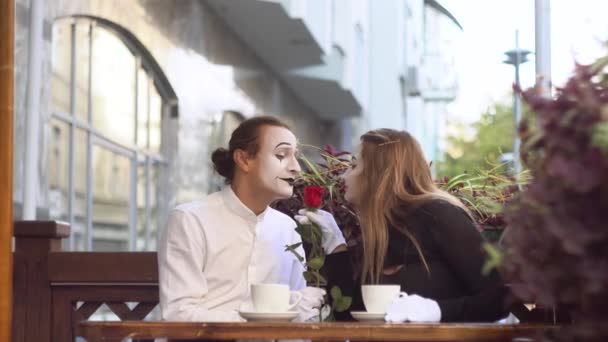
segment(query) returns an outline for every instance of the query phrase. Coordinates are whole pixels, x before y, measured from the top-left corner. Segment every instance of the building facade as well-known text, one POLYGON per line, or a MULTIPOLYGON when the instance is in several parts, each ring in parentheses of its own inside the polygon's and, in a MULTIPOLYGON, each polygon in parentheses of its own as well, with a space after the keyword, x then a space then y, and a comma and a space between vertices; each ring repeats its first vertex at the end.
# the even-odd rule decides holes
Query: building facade
POLYGON ((195 199, 222 186, 221 180, 211 171, 210 154, 215 148, 226 145, 232 130, 244 119, 258 114, 277 115, 292 125, 301 143, 321 146, 328 144, 351 150, 361 132, 382 126, 409 130, 421 141, 430 160, 436 158, 444 102, 449 101, 456 84, 448 77, 453 70, 441 39, 444 25, 454 25, 435 0, 184 0, 178 1, 136 0, 16 0, 15 182, 14 186, 15 218, 63 219, 72 225, 72 234, 65 248, 73 250, 155 250, 158 233, 163 227, 167 211, 177 203, 195 199))

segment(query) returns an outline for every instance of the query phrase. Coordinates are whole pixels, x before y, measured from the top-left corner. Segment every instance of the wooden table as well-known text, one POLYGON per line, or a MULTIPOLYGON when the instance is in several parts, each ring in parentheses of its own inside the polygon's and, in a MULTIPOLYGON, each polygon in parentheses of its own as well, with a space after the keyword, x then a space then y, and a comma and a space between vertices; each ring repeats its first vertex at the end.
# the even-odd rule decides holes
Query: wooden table
POLYGON ((120 341, 124 338, 140 339, 163 338, 178 340, 182 339, 221 340, 252 339, 306 339, 332 341, 403 341, 509 341, 517 337, 534 337, 540 332, 551 329, 559 329, 559 326, 522 324, 518 325, 481 324, 398 324, 346 322, 313 323, 269 322, 223 323, 206 323, 134 321, 108 322, 83 321, 79 323, 76 335, 85 338, 88 342, 111 341, 120 341))

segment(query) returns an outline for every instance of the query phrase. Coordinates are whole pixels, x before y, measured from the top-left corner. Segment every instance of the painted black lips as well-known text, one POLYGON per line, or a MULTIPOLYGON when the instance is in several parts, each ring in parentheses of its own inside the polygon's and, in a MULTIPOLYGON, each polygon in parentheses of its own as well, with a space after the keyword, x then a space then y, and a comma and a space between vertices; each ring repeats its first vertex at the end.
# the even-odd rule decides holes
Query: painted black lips
POLYGON ((283 180, 288 183, 289 183, 289 185, 293 186, 295 181, 295 178, 278 178, 282 180, 283 180))

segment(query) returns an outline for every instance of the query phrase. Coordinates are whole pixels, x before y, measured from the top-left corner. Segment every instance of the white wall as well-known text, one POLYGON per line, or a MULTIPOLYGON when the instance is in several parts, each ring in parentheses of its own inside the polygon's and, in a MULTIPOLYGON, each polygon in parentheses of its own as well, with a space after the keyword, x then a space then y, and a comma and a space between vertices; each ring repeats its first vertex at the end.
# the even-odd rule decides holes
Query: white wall
POLYGON ((370 91, 370 102, 367 123, 370 129, 384 127, 399 129, 405 129, 405 124, 402 97, 399 76, 401 72, 400 68, 402 64, 399 59, 400 54, 397 49, 400 36, 398 21, 403 19, 399 16, 399 1, 395 0, 369 0, 370 26, 370 77, 369 81, 370 91))
MULTIPOLYGON (((417 84, 422 91, 429 82, 441 89, 444 84, 444 77, 451 65, 438 65, 435 61, 442 61, 438 56, 445 47, 443 15, 439 14, 427 18, 428 10, 423 0, 281 0, 290 6, 292 14, 302 18, 326 53, 341 53, 343 70, 341 84, 346 90, 350 90, 362 106, 361 117, 341 121, 344 134, 352 134, 343 138, 343 147, 356 146, 360 134, 370 129, 385 127, 407 130, 420 141, 428 159, 437 159, 446 107, 444 103, 426 101, 424 95, 410 96, 407 91, 412 79, 408 71, 415 67, 417 71, 417 84)), ((328 68, 319 68, 320 72, 331 72, 328 68)))

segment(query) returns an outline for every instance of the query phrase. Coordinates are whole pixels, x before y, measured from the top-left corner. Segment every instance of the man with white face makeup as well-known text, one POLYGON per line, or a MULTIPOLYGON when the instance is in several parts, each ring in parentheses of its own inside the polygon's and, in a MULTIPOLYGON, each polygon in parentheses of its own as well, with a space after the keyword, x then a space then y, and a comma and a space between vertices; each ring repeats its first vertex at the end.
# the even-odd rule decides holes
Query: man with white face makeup
MULTIPOLYGON (((288 216, 269 207, 274 200, 292 197, 293 191, 293 182, 300 170, 297 158, 297 140, 287 125, 273 117, 261 116, 245 120, 232 134, 228 150, 221 148, 213 152, 212 159, 216 171, 226 179, 227 187, 198 201, 179 205, 170 213, 167 227, 162 237, 158 253, 160 298, 162 318, 166 320, 183 321, 243 321, 237 311, 250 301, 250 285, 258 283, 280 283, 289 285, 292 290, 299 290, 304 296, 296 308, 300 313, 299 320, 307 320, 317 316, 325 293, 322 289, 306 287, 303 264, 297 260, 293 254, 285 251, 285 246, 301 242, 300 236, 295 232, 296 223, 288 216)), ((299 255, 305 254, 300 246, 299 255)))

